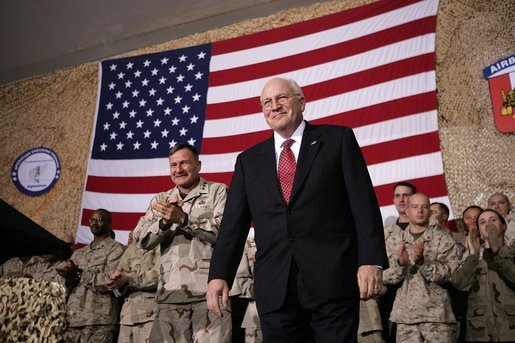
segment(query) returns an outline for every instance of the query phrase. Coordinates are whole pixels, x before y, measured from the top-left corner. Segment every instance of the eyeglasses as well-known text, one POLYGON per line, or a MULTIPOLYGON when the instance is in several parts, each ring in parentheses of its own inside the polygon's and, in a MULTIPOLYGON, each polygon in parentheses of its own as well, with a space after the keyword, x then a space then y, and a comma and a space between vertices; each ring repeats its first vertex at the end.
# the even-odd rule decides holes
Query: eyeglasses
POLYGON ((276 103, 282 105, 286 103, 289 98, 302 95, 298 93, 290 95, 288 94, 280 94, 275 97, 276 98, 268 98, 263 100, 261 104, 264 109, 268 110, 272 108, 274 99, 276 103))
POLYGON ((89 219, 89 223, 93 223, 94 221, 99 222, 104 222, 108 220, 106 218, 98 217, 96 218, 91 218, 89 219))

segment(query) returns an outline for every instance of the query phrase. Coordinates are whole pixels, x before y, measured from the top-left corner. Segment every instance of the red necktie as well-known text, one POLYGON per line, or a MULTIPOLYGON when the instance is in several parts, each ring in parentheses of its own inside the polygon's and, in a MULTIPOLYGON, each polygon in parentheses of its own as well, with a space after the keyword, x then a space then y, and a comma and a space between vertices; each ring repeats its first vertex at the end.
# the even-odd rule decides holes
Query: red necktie
POLYGON ((283 148, 279 157, 278 170, 278 176, 283 199, 287 205, 289 203, 296 170, 296 164, 295 157, 290 147, 295 141, 293 139, 289 139, 282 143, 283 148))

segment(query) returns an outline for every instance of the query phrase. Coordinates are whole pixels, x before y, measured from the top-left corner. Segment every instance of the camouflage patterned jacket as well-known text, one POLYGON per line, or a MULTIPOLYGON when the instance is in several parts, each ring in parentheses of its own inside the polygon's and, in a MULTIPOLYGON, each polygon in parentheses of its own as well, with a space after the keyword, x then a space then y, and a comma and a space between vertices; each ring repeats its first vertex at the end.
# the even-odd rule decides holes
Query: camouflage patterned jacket
POLYGON ((405 324, 412 324, 432 322, 437 323, 455 323, 456 321, 452 311, 450 298, 447 291, 441 285, 449 280, 452 274, 458 266, 461 256, 452 237, 445 231, 430 227, 415 241, 407 226, 406 230, 392 234, 386 243, 390 266, 384 273, 384 281, 389 284, 403 283, 397 292, 390 318, 393 322, 405 324), (414 244, 420 240, 424 242, 423 264, 416 265, 410 261, 406 267, 399 266, 397 259, 397 251, 400 245, 404 242, 411 260, 411 252, 414 244))
POLYGON ((392 235, 393 234, 398 233, 403 231, 396 223, 389 225, 384 227, 384 229, 385 243, 392 235))
POLYGON ((451 283, 458 289, 469 292, 468 301, 466 341, 513 341, 515 337, 515 245, 501 247, 498 252, 494 254, 489 250, 483 250, 478 254, 471 254, 467 251, 461 264, 457 271, 452 274, 451 283))
POLYGON ((255 256, 257 249, 255 241, 252 239, 248 239, 245 245, 243 255, 238 268, 232 288, 230 294, 232 296, 237 295, 241 298, 250 299, 254 299, 254 293, 253 286, 254 284, 253 275, 255 256))
POLYGON ((249 238, 246 242, 241 262, 240 262, 231 291, 230 295, 239 295, 239 297, 252 300, 248 304, 241 325, 242 328, 250 329, 251 328, 261 328, 260 321, 255 301, 254 300, 254 284, 253 275, 255 256, 257 249, 255 241, 249 238))
POLYGON ((112 274, 117 266, 125 248, 122 244, 108 237, 103 241, 93 246, 90 244, 74 252, 71 259, 82 271, 80 279, 78 282, 71 290, 68 301, 68 320, 71 327, 76 327, 94 325, 107 325, 118 324, 118 318, 119 310, 118 301, 112 292, 108 290, 105 284, 112 274))
POLYGON ((65 284, 65 279, 57 272, 57 268, 58 268, 66 264, 66 261, 58 261, 51 263, 46 261, 40 265, 38 269, 33 271, 32 275, 34 279, 40 279, 45 280, 51 282, 56 282, 64 286, 65 284))
POLYGON ((118 266, 128 277, 128 283, 126 287, 127 295, 124 301, 120 315, 120 324, 127 325, 132 325, 152 321, 155 317, 157 309, 156 297, 156 293, 159 277, 158 271, 159 255, 158 247, 152 250, 144 250, 140 248, 134 243, 129 245, 121 258, 118 266))
POLYGON ((23 271, 24 263, 19 257, 12 257, 3 263, 0 267, 0 277, 4 277, 6 278, 18 276, 22 276, 23 275, 23 271))
POLYGON ((170 229, 163 231, 159 228, 159 218, 153 211, 151 206, 154 202, 180 195, 177 187, 165 192, 157 194, 152 200, 146 213, 139 221, 135 230, 137 235, 140 239, 138 245, 144 249, 152 249, 160 244, 161 251, 157 303, 184 303, 205 300, 209 268, 214 245, 223 213, 227 195, 227 187, 223 184, 206 181, 202 177, 198 185, 183 200, 182 210, 188 214, 188 222, 186 226, 179 229, 175 223, 170 229))

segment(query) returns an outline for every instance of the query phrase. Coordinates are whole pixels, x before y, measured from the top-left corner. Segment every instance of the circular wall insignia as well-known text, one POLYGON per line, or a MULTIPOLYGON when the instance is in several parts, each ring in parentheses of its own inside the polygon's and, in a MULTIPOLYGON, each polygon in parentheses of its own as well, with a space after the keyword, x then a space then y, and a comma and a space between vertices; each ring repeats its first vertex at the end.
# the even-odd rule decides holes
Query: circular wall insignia
POLYGON ((43 147, 40 147, 29 150, 18 157, 13 165, 11 175, 12 180, 18 190, 27 195, 32 196, 37 196, 47 192, 52 188, 59 177, 61 172, 59 159, 55 152, 50 149, 43 147))

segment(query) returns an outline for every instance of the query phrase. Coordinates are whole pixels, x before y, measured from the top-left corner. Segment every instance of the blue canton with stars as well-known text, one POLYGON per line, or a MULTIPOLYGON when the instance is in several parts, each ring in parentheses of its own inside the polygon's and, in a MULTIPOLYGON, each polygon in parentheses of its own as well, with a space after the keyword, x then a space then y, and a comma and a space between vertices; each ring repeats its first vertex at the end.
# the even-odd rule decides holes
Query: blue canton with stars
POLYGON ((92 154, 93 159, 139 159, 167 157, 170 149, 178 143, 187 142, 194 145, 200 152, 205 114, 211 52, 211 46, 208 44, 200 46, 126 58, 102 61, 102 81, 92 154))

